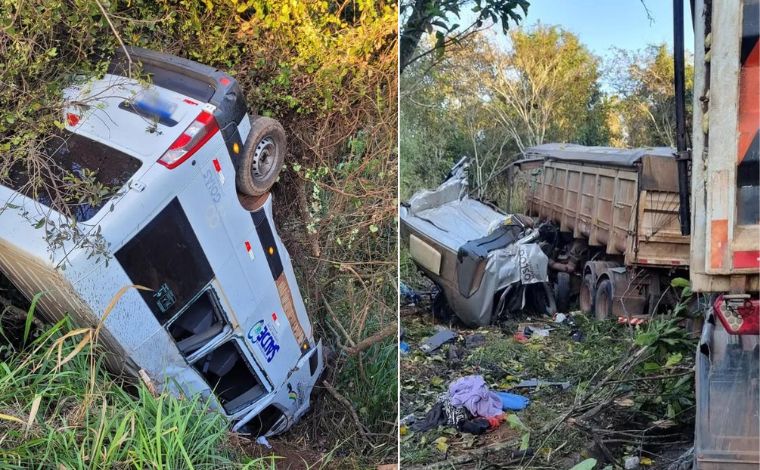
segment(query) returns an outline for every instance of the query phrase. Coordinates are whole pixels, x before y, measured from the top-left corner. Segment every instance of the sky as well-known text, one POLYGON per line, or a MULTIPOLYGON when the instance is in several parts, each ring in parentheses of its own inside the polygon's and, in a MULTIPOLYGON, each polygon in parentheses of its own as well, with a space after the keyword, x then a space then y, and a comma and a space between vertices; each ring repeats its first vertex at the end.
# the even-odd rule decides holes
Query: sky
MULTIPOLYGON (((521 25, 533 25, 539 21, 544 24, 559 25, 576 34, 585 45, 596 55, 607 56, 611 47, 633 50, 642 49, 649 44, 666 42, 672 48, 673 37, 672 18, 672 0, 644 0, 652 16, 651 23, 641 0, 530 0, 530 5, 527 17, 521 25)), ((685 44, 687 50, 693 51, 693 34, 688 0, 684 0, 685 28, 685 44)))

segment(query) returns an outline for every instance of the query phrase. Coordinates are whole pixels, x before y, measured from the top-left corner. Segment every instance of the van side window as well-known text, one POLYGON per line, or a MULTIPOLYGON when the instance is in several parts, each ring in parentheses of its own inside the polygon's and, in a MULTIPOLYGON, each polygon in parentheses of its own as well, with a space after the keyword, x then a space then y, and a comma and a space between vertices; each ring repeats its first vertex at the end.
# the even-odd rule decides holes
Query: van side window
POLYGON ((150 288, 152 291, 140 291, 141 295, 159 322, 162 326, 201 292, 213 277, 213 272, 190 223, 176 197, 136 235, 115 253, 115 257, 127 274, 132 283, 150 288))
POLYGON ((203 376, 216 395, 225 410, 229 413, 233 413, 248 405, 266 393, 265 389, 260 382, 248 362, 236 340, 230 340, 198 359, 193 365, 197 372, 203 376))
POLYGON ((201 348, 220 333, 225 326, 218 299, 212 288, 208 288, 171 322, 167 329, 175 341, 179 350, 186 355, 201 348))
POLYGON ((11 162, 7 177, 0 176, 0 183, 33 199, 49 207, 55 204, 58 211, 64 208, 71 213, 67 215, 80 222, 89 220, 119 191, 141 166, 140 160, 108 146, 67 130, 61 130, 49 137, 42 148, 43 154, 56 164, 48 165, 46 170, 35 176, 30 174, 30 169, 21 161, 11 162), (90 200, 87 194, 77 192, 76 186, 66 182, 70 179, 85 181, 102 189, 105 195, 97 199, 90 200), (41 184, 37 185, 32 184, 35 177, 41 178, 41 184))

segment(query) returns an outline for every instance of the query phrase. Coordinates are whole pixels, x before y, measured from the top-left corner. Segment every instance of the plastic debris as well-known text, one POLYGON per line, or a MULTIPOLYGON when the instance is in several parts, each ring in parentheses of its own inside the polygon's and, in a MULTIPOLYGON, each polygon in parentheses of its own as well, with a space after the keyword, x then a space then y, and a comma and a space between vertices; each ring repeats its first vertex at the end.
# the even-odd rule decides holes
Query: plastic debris
POLYGON ((624 457, 624 469, 627 470, 635 470, 639 468, 640 461, 639 457, 635 456, 624 457))
POLYGON ((529 405, 530 401, 529 399, 521 395, 511 393, 502 391, 497 391, 495 392, 501 400, 502 404, 502 409, 505 410, 517 411, 525 409, 529 405))
POLYGON ((256 438, 256 443, 260 445, 262 445, 268 449, 272 449, 272 447, 265 436, 260 436, 256 438))
POLYGON ((414 414, 409 414, 401 419, 400 421, 400 425, 408 425, 412 424, 416 422, 416 418, 414 414))
POLYGON ((422 299, 420 295, 416 291, 412 289, 403 282, 400 282, 399 286, 401 295, 404 300, 410 305, 414 305, 420 303, 422 299))
POLYGON ((438 349, 442 345, 446 343, 454 340, 458 335, 451 330, 445 329, 440 331, 434 335, 424 340, 420 345, 420 349, 427 354, 429 354, 438 349))
POLYGON ((410 351, 410 347, 407 342, 402 341, 400 342, 399 343, 399 349, 401 353, 401 354, 405 355, 409 353, 410 351))
POLYGON ((514 389, 519 388, 535 388, 547 386, 556 387, 561 388, 563 391, 569 389, 571 385, 570 382, 557 382, 545 381, 534 378, 528 380, 524 380, 520 382, 512 388, 514 389))

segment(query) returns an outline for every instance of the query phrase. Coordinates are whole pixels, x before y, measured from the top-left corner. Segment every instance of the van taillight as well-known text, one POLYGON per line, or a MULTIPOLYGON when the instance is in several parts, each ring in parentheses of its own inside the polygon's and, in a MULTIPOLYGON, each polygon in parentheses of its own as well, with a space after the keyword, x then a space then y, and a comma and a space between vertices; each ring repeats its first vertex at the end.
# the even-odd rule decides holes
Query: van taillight
POLYGON ((170 169, 175 168, 188 159, 214 135, 219 129, 215 119, 212 114, 206 111, 202 111, 198 116, 159 159, 159 163, 170 169))
POLYGON ((749 296, 725 296, 721 295, 716 300, 713 306, 715 312, 728 333, 738 335, 747 334, 751 334, 755 335, 760 334, 760 300, 756 299, 750 299, 749 296))

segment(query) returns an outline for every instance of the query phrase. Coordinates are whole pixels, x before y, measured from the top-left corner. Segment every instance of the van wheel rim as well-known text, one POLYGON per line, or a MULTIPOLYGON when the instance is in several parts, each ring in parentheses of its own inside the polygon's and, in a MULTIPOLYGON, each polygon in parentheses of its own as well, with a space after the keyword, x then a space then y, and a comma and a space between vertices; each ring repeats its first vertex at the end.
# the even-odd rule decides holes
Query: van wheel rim
POLYGON ((255 179, 265 179, 273 169, 275 163, 277 147, 273 139, 269 137, 266 137, 258 143, 254 152, 252 166, 252 174, 255 179))

